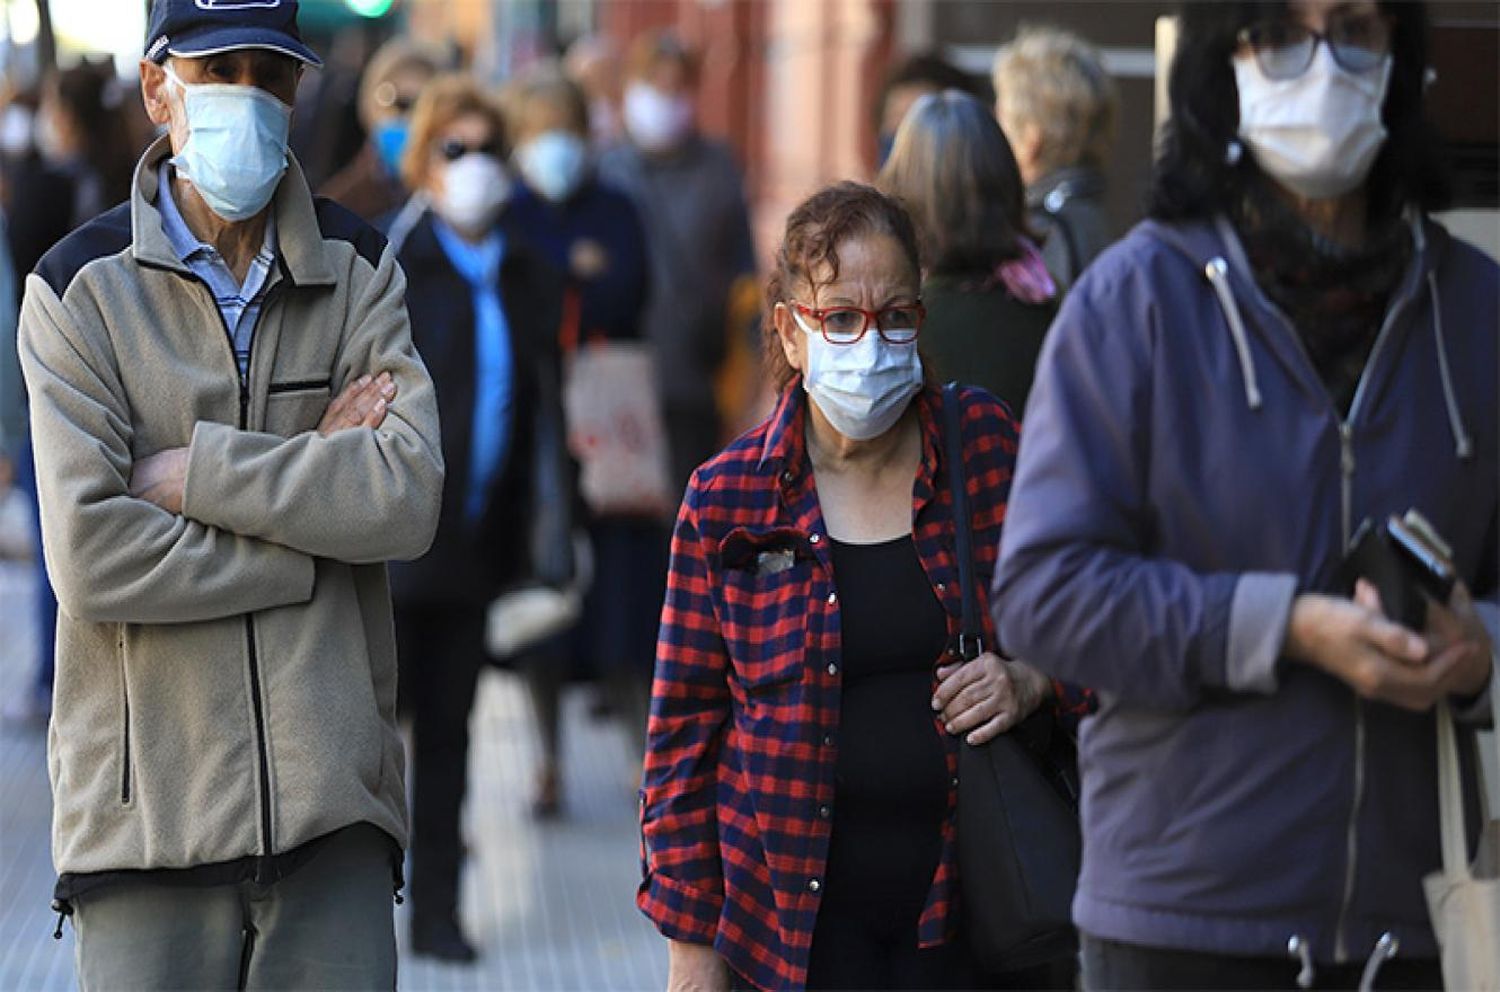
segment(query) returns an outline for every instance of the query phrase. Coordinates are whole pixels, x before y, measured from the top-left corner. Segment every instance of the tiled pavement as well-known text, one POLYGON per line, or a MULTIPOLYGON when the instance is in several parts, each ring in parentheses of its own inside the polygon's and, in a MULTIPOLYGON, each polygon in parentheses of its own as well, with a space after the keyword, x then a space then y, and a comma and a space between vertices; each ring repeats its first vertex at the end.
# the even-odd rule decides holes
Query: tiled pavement
MULTIPOLYGON (((443 966, 405 954, 405 909, 397 911, 402 947, 400 987, 409 990, 645 990, 665 987, 665 945, 632 905, 637 863, 633 781, 638 769, 625 754, 624 735, 615 725, 590 722, 584 698, 567 699, 565 717, 566 818, 541 826, 529 817, 528 806, 535 743, 524 693, 513 677, 493 671, 484 676, 476 706, 466 827, 471 853, 461 911, 468 931, 483 949, 475 967, 443 966)), ((55 918, 47 911, 53 878, 48 845, 50 807, 42 730, 0 729, 0 992, 72 988, 72 932, 66 928, 61 943, 51 938, 55 918)), ((32 649, 27 570, 0 562, 0 699, 8 698, 25 684, 32 649)))

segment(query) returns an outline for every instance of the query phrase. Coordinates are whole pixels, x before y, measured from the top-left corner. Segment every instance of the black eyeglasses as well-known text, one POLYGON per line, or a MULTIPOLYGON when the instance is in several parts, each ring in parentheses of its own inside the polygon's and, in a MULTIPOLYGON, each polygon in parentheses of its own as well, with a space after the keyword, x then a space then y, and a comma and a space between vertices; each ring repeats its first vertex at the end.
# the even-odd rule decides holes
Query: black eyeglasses
POLYGON ((494 157, 500 157, 500 149, 497 142, 491 141, 476 145, 471 145, 458 138, 447 138, 440 143, 437 150, 439 155, 448 162, 453 162, 469 154, 485 154, 494 157))
POLYGON ((1239 32, 1238 41, 1250 48, 1261 71, 1270 80, 1290 80, 1303 74, 1312 63, 1318 42, 1326 43, 1337 65, 1351 73, 1364 73, 1375 69, 1390 52, 1391 30, 1389 21, 1383 16, 1364 14, 1336 14, 1329 18, 1326 32, 1318 32, 1290 20, 1270 20, 1251 25, 1239 32))

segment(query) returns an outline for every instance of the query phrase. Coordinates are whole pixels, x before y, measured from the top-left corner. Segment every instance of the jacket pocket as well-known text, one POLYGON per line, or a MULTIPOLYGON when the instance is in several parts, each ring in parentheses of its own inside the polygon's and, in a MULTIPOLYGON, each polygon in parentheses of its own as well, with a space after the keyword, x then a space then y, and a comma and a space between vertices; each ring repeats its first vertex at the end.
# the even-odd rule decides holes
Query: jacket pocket
POLYGON ((273 383, 268 390, 264 431, 284 437, 292 437, 316 429, 331 402, 331 381, 325 379, 273 383))
POLYGON ((119 754, 119 767, 120 801, 123 806, 131 806, 133 797, 132 765, 131 750, 132 741, 131 726, 131 712, 126 665, 125 637, 126 624, 119 624, 117 631, 117 657, 120 682, 121 724, 119 754))

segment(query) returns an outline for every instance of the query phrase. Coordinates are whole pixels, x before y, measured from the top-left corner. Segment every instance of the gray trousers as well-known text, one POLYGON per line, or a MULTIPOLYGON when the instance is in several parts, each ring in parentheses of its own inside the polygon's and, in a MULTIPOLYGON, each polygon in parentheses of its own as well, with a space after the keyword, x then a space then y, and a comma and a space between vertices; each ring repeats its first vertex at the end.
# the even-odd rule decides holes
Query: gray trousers
POLYGON ((394 989, 397 975, 390 840, 375 827, 363 823, 327 840, 312 858, 287 877, 269 886, 250 882, 210 887, 176 886, 150 880, 118 884, 80 895, 74 902, 78 982, 81 990, 212 989, 394 989))

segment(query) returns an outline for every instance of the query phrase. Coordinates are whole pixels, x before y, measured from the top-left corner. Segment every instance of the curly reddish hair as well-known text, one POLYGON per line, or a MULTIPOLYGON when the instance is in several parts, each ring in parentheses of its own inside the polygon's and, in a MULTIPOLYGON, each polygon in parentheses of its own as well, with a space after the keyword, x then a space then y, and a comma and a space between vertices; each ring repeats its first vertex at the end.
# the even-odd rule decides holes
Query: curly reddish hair
POLYGON ((920 249, 912 220, 900 202, 873 187, 845 180, 820 189, 798 205, 788 216, 782 241, 775 254, 775 264, 765 286, 763 357, 765 373, 779 394, 797 374, 787 360, 774 325, 774 307, 791 299, 795 288, 805 285, 814 291, 839 279, 839 247, 851 239, 878 234, 891 236, 898 242, 916 272, 920 273, 920 249), (815 282, 815 275, 826 267, 826 274, 821 282, 815 282))

